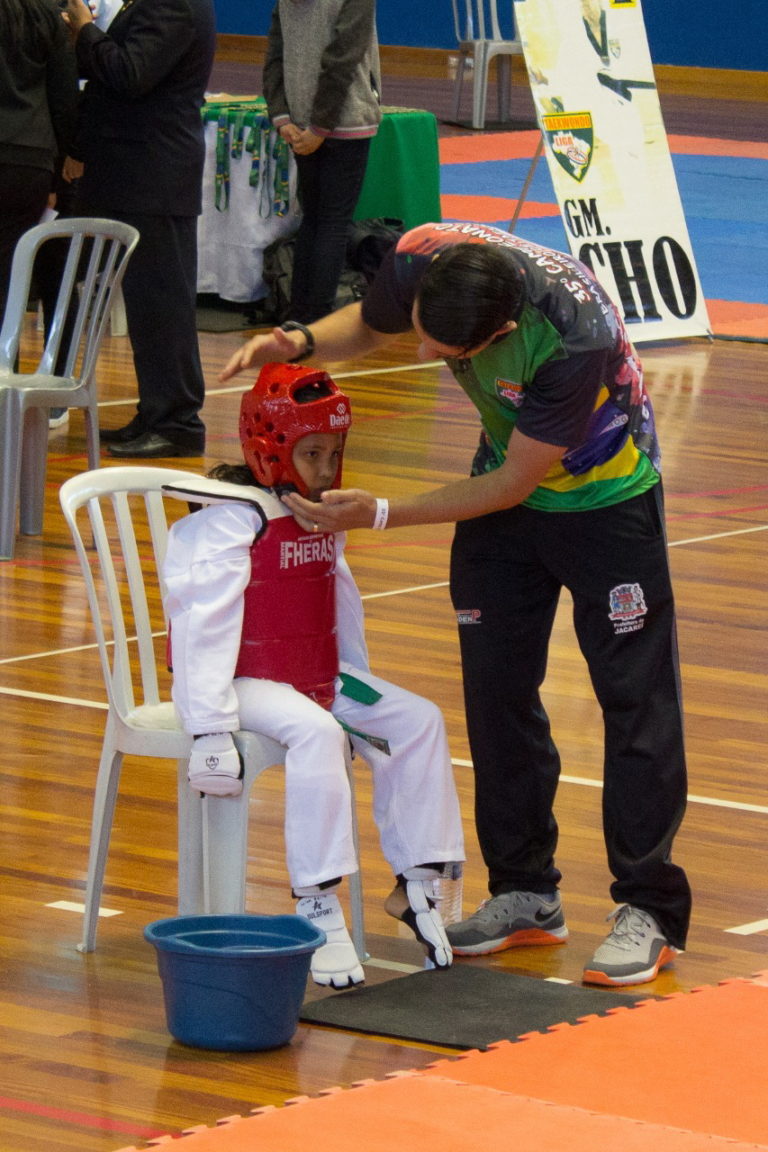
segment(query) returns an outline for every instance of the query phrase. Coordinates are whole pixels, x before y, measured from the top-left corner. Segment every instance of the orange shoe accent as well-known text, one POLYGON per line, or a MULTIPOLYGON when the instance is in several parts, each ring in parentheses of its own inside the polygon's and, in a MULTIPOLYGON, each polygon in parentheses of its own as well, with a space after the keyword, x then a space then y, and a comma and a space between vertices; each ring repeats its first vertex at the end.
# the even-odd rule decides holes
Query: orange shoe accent
POLYGON ((626 977, 612 978, 603 972, 595 970, 585 969, 582 976, 584 982, 597 985, 615 987, 646 983, 656 979, 661 968, 675 959, 680 952, 672 946, 664 946, 659 954, 655 967, 644 975, 642 973, 635 977, 626 977))
POLYGON ((463 950, 460 946, 452 945, 453 954, 457 956, 468 956, 475 957, 479 954, 486 955, 500 952, 513 947, 532 946, 544 946, 561 945, 567 943, 568 937, 557 937, 541 929, 531 928, 518 931, 501 940, 494 946, 490 948, 483 948, 482 954, 476 951, 477 945, 468 947, 463 950))

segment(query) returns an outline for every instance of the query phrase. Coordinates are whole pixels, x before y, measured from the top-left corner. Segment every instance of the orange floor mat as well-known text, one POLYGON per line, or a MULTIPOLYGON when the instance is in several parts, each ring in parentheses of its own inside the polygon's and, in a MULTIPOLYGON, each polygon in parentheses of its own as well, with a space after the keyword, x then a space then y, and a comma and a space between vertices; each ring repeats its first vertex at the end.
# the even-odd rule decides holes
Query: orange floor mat
MULTIPOLYGON (((615 1148, 625 1152, 755 1152, 755 1144, 745 1144, 518 1096, 484 1087, 414 1073, 345 1090, 337 1090, 318 1098, 299 1100, 286 1107, 264 1110, 247 1118, 234 1117, 215 1128, 191 1130, 178 1144, 180 1152, 341 1152, 429 1152, 463 1152, 476 1145, 493 1149, 514 1148, 516 1152, 541 1152, 541 1148, 568 1148, 568 1152, 593 1152, 597 1148, 615 1148)), ((152 1142, 154 1148, 168 1143, 170 1138, 152 1142)))
POLYGON ((768 305, 764 304, 707 299, 708 313, 713 332, 717 335, 721 334, 749 340, 764 341, 768 338, 768 305))
POLYGON ((467 1053, 452 1061, 441 1061, 421 1074, 449 1077, 550 1101, 738 1140, 768 1143, 768 981, 735 980, 662 999, 640 1002, 631 1009, 617 1009, 575 1025, 557 1025, 546 1033, 531 1033, 517 1043, 502 1042, 485 1052, 467 1053))
MULTIPOLYGON (((470 1052, 418 1072, 404 1072, 382 1081, 367 1081, 351 1089, 333 1088, 315 1098, 299 1098, 282 1107, 256 1110, 250 1117, 228 1117, 213 1127, 190 1128, 183 1136, 179 1152, 304 1152, 308 1146, 319 1152, 383 1152, 466 1151, 468 1144, 537 1152, 543 1147, 568 1147, 569 1152, 593 1152, 596 1147, 615 1147, 631 1152, 768 1152, 768 971, 750 980, 735 980, 586 1018, 576 1025, 557 1025, 544 1033, 530 1033, 517 1043, 502 1042, 485 1052, 470 1052)), ((171 1135, 150 1141, 146 1148, 163 1147, 174 1139, 171 1135)), ((118 1152, 140 1152, 134 1145, 118 1152)))

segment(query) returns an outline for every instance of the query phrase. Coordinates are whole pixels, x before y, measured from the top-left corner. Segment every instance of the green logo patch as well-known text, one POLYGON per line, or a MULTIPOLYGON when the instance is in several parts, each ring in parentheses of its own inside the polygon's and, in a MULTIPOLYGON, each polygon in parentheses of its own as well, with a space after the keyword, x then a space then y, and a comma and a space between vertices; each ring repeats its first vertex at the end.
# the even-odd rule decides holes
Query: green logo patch
POLYGON ((583 180, 590 165, 593 153, 593 125, 591 113, 585 112, 570 113, 559 112, 543 115, 544 133, 554 156, 566 173, 578 182, 583 180))

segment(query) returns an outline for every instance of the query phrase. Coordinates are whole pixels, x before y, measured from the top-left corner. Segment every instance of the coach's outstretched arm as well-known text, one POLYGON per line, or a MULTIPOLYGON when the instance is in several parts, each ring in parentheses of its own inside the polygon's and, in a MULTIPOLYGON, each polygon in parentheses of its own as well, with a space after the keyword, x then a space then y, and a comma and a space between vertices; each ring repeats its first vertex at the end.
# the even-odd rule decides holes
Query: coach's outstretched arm
POLYGON ((363 321, 360 302, 355 302, 315 322, 308 327, 314 343, 308 354, 308 340, 302 328, 284 330, 278 326, 269 333, 255 335, 231 358, 218 377, 223 383, 244 370, 274 361, 290 361, 305 357, 324 362, 336 362, 364 356, 370 352, 393 341, 396 336, 377 332, 363 321))
MULTIPOLYGON (((422 493, 387 501, 386 525, 390 527, 463 521, 515 506, 525 500, 566 452, 566 448, 541 442, 526 436, 516 429, 512 434, 507 455, 500 467, 488 473, 460 479, 422 493)), ((310 502, 296 493, 285 493, 282 498, 302 527, 309 532, 335 532, 361 528, 382 527, 375 522, 381 501, 363 489, 337 489, 325 492, 319 502, 310 502)))

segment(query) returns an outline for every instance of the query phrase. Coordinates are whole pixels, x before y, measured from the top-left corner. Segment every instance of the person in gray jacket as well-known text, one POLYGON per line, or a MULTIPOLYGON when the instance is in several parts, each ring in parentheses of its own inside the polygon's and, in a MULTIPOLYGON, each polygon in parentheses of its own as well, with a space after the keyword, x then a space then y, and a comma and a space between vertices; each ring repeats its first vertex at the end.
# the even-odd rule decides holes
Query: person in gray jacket
POLYGON ((371 138, 376 134, 380 120, 380 70, 375 19, 375 0, 279 0, 273 11, 263 74, 263 88, 271 121, 295 154, 302 219, 295 240, 291 300, 287 323, 308 324, 331 312, 345 260, 347 235, 363 182, 371 138))

